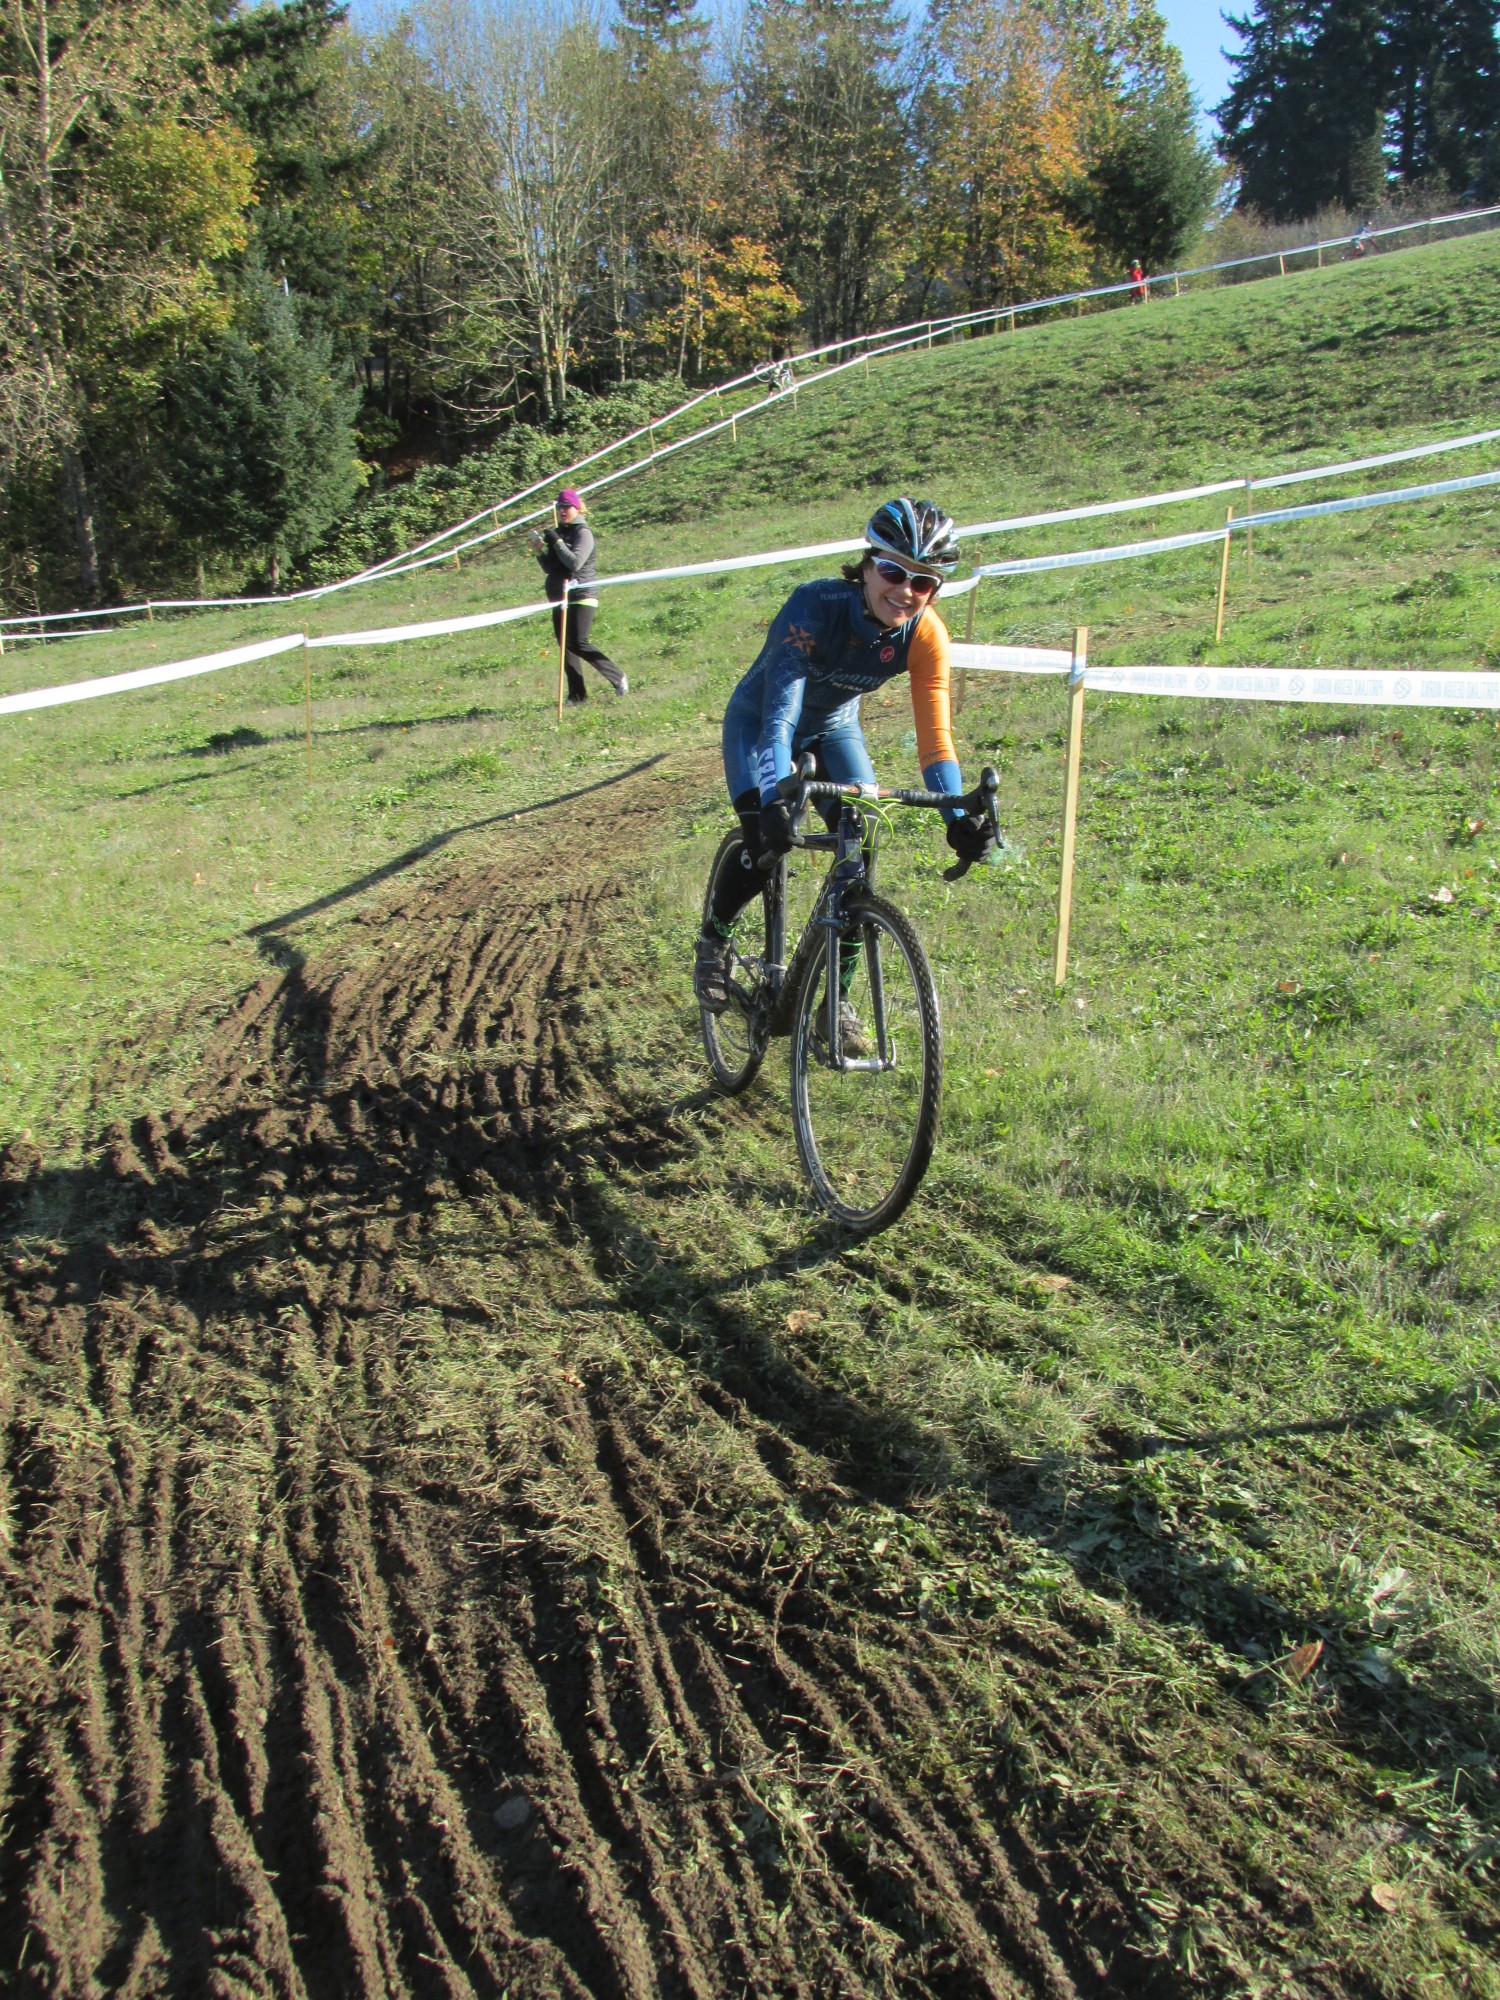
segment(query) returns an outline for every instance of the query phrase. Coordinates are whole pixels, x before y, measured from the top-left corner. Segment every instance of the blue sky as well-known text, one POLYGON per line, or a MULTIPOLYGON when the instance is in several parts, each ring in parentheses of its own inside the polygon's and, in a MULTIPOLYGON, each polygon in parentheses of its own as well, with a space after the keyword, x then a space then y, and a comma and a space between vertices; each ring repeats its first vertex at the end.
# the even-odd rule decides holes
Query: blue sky
MULTIPOLYGON (((1221 18, 1220 0, 1157 0, 1171 36, 1183 55, 1188 75, 1201 105, 1208 111, 1224 97, 1229 83, 1229 68, 1220 48, 1238 46, 1238 39, 1221 18)), ((1248 0, 1224 0, 1235 12, 1250 12, 1248 0)))
MULTIPOLYGON (((1158 0, 1171 36, 1182 53, 1191 82, 1201 105, 1208 111, 1221 100, 1227 89, 1230 74, 1220 47, 1237 45, 1237 39, 1221 19, 1221 5, 1228 5, 1239 11, 1249 11, 1250 0, 1158 0)), ((381 0, 351 0, 354 19, 363 26, 375 27, 381 12, 395 12, 394 7, 382 7, 381 0)), ((710 13, 723 11, 724 0, 707 0, 710 13)), ((921 2, 914 0, 913 13, 921 2)))

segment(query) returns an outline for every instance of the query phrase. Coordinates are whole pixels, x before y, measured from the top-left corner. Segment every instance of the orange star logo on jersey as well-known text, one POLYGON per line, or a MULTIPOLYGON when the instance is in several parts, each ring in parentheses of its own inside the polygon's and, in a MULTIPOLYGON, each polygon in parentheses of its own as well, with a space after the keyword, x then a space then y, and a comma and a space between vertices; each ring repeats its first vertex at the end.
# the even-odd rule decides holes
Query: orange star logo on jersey
POLYGON ((815 647, 815 637, 811 628, 794 624, 789 627, 786 643, 789 648, 803 657, 810 657, 815 647))

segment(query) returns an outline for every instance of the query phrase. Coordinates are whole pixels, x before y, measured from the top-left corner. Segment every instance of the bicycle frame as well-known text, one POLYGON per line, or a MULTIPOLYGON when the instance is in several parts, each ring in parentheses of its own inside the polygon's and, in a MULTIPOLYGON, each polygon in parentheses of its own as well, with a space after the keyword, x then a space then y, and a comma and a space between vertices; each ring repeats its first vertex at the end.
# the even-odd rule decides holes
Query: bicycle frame
POLYGON ((801 848, 834 853, 835 862, 821 889, 791 965, 785 967, 786 861, 783 857, 776 869, 772 933, 775 962, 766 968, 772 991, 767 1030, 772 1036, 789 1034, 796 998, 803 978, 817 978, 820 964, 824 968, 826 1064, 841 1071, 881 1072, 895 1067, 885 1012, 878 948, 872 954, 870 966, 876 1053, 870 1057, 845 1057, 842 1047, 841 954, 848 925, 845 901, 854 890, 874 885, 875 851, 863 816, 847 798, 842 803, 838 825, 834 833, 800 836, 801 848))
MULTIPOLYGON (((815 781, 813 757, 803 754, 796 777, 780 781, 782 794, 793 806, 794 826, 812 798, 839 800, 838 826, 831 832, 794 834, 794 850, 831 852, 835 859, 790 964, 786 963, 786 902, 787 856, 780 856, 771 872, 771 920, 768 957, 764 962, 751 1025, 765 1039, 788 1036, 803 976, 816 977, 819 956, 825 965, 826 1045, 829 1065, 842 1071, 884 1072, 896 1066, 887 1024, 878 952, 871 960, 871 986, 875 1055, 853 1059, 843 1055, 840 1010, 840 940, 848 925, 845 901, 855 890, 874 887, 878 836, 872 837, 857 801, 870 796, 906 805, 938 808, 954 804, 986 810, 999 837, 999 823, 994 809, 999 776, 987 766, 976 792, 953 799, 921 790, 883 790, 815 781)), ((964 874, 969 864, 964 861, 945 871, 949 880, 964 874)))

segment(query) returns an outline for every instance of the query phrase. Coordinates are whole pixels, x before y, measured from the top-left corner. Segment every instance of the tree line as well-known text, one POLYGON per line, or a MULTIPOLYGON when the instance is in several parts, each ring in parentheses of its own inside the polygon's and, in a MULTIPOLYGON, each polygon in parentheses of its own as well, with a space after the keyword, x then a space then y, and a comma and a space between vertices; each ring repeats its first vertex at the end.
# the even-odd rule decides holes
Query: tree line
POLYGON ((1226 17, 1242 44, 1230 57, 1234 75, 1229 95, 1218 109, 1224 155, 1238 177, 1238 204, 1275 220, 1292 220, 1333 204, 1356 212, 1373 210, 1394 194, 1493 202, 1500 193, 1500 0, 1257 0, 1248 15, 1226 17))
POLYGON ((731 31, 684 0, 422 0, 376 29, 352 26, 341 0, 0 0, 0 593, 15 609, 77 594, 100 599, 196 581, 281 580, 346 513, 362 489, 529 427, 568 431, 599 398, 724 377, 795 347, 869 332, 894 318, 1012 302, 1178 253, 1213 203, 1219 178, 1154 0, 936 0, 914 26, 891 0, 752 0, 731 31))

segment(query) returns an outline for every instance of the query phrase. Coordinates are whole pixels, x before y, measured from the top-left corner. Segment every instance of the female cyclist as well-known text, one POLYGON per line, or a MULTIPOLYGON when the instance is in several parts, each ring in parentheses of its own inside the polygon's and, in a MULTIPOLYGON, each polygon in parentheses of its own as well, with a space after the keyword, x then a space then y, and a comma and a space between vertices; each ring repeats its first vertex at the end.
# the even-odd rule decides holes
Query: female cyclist
MULTIPOLYGON (((697 942, 694 992, 701 1006, 717 1013, 728 1005, 729 945, 737 915, 761 889, 760 860, 788 852, 792 844, 789 809, 776 790, 802 751, 813 751, 819 780, 874 784, 875 774, 860 727, 860 697, 904 672, 909 677, 923 783, 931 790, 954 794, 964 789, 951 735, 949 634, 933 605, 943 579, 958 563, 959 547, 952 519, 932 502, 901 497, 879 506, 865 528, 866 549, 860 562, 844 565, 842 577, 811 582, 796 588, 774 619, 762 649, 730 699, 723 725, 723 751, 728 787, 743 830, 739 871, 723 871, 718 895, 697 942)), ((955 810, 946 813, 948 843, 962 860, 981 861, 994 843, 988 818, 955 810)))

